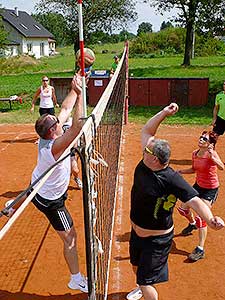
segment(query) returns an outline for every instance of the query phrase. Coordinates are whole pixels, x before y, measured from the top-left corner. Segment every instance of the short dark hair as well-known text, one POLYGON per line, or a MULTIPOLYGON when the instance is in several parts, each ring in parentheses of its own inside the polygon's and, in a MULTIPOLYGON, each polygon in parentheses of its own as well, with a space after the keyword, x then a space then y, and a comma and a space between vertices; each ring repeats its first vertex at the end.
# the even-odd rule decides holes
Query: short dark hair
POLYGON ((45 122, 46 116, 49 114, 44 114, 38 118, 35 123, 35 129, 37 133, 40 137, 44 139, 46 134, 46 129, 45 124, 46 126, 45 122))
POLYGON ((54 124, 59 123, 59 121, 57 117, 56 118, 54 121, 53 119, 48 117, 49 116, 53 116, 46 113, 47 114, 44 114, 38 118, 35 124, 35 129, 38 134, 41 138, 46 139, 48 132, 48 131, 54 124))

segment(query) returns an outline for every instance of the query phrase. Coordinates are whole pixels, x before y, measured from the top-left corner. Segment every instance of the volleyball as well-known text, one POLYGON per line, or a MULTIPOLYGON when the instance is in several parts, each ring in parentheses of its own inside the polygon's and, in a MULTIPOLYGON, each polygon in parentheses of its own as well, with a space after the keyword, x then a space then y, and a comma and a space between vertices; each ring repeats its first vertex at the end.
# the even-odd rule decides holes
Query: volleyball
MULTIPOLYGON (((95 55, 93 51, 89 48, 84 48, 84 60, 85 68, 88 68, 94 63, 95 59, 95 55)), ((80 64, 81 54, 80 49, 79 49, 76 54, 76 61, 78 66, 80 66, 80 64)))

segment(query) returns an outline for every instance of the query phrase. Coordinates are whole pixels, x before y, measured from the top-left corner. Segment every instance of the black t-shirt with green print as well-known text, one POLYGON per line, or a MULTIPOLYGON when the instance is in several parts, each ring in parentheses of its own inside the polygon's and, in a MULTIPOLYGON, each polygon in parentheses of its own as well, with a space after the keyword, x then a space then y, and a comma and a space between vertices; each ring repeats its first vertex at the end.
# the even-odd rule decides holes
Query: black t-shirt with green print
POLYGON ((134 177, 134 181, 131 193, 131 205, 130 218, 135 224, 145 229, 158 230, 165 230, 170 228, 173 224, 173 220, 172 216, 175 205, 178 198, 183 202, 187 202, 195 196, 198 196, 198 192, 193 187, 187 183, 179 173, 168 167, 159 171, 154 171, 154 172, 145 165, 141 160, 135 170, 134 177))

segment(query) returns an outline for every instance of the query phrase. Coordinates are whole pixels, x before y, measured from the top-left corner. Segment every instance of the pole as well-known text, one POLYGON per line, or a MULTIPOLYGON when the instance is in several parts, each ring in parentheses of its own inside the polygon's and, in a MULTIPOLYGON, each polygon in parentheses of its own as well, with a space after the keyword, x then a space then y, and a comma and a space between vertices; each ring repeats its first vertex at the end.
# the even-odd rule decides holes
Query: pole
MULTIPOLYGON (((81 159, 82 167, 82 180, 84 184, 83 193, 83 197, 85 224, 85 233, 86 255, 86 266, 88 278, 88 300, 94 300, 96 299, 94 271, 95 266, 93 264, 93 256, 95 256, 93 245, 94 245, 93 238, 94 238, 93 233, 90 235, 90 230, 93 227, 90 223, 91 208, 89 199, 90 195, 89 190, 89 184, 87 179, 88 169, 87 169, 89 165, 86 160, 87 156, 85 149, 83 146, 81 159)), ((86 100, 86 89, 85 74, 84 67, 85 69, 84 58, 84 46, 83 25, 82 2, 82 0, 78 0, 78 11, 79 33, 79 38, 81 59, 81 63, 80 68, 81 68, 82 84, 83 109, 83 117, 87 117, 86 100)))
POLYGON ((125 41, 126 53, 126 76, 125 93, 125 109, 124 124, 126 125, 128 122, 128 112, 129 102, 128 104, 129 100, 128 90, 129 76, 129 65, 128 61, 129 55, 129 45, 128 40, 125 41))
POLYGON ((195 55, 195 27, 193 24, 193 29, 192 44, 192 59, 194 59, 195 55))
POLYGON ((82 86, 82 90, 83 108, 83 117, 87 117, 86 97, 86 89, 85 74, 84 67, 85 69, 84 60, 84 42, 83 27, 83 23, 82 4, 82 0, 78 0, 78 13, 79 31, 79 43, 80 47, 81 63, 80 68, 81 68, 82 86))

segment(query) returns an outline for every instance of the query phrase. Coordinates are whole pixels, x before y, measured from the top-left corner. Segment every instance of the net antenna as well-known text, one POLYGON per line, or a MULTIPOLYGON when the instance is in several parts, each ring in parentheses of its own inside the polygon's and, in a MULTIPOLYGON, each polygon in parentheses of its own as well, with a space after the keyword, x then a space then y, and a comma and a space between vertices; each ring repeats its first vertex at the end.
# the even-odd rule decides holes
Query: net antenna
POLYGON ((80 55, 80 61, 81 61, 80 65, 82 81, 82 89, 83 107, 83 117, 87 117, 87 113, 86 96, 86 87, 85 76, 85 72, 84 53, 84 42, 83 25, 83 21, 82 4, 83 0, 78 0, 78 19, 79 33, 79 37, 80 55))

